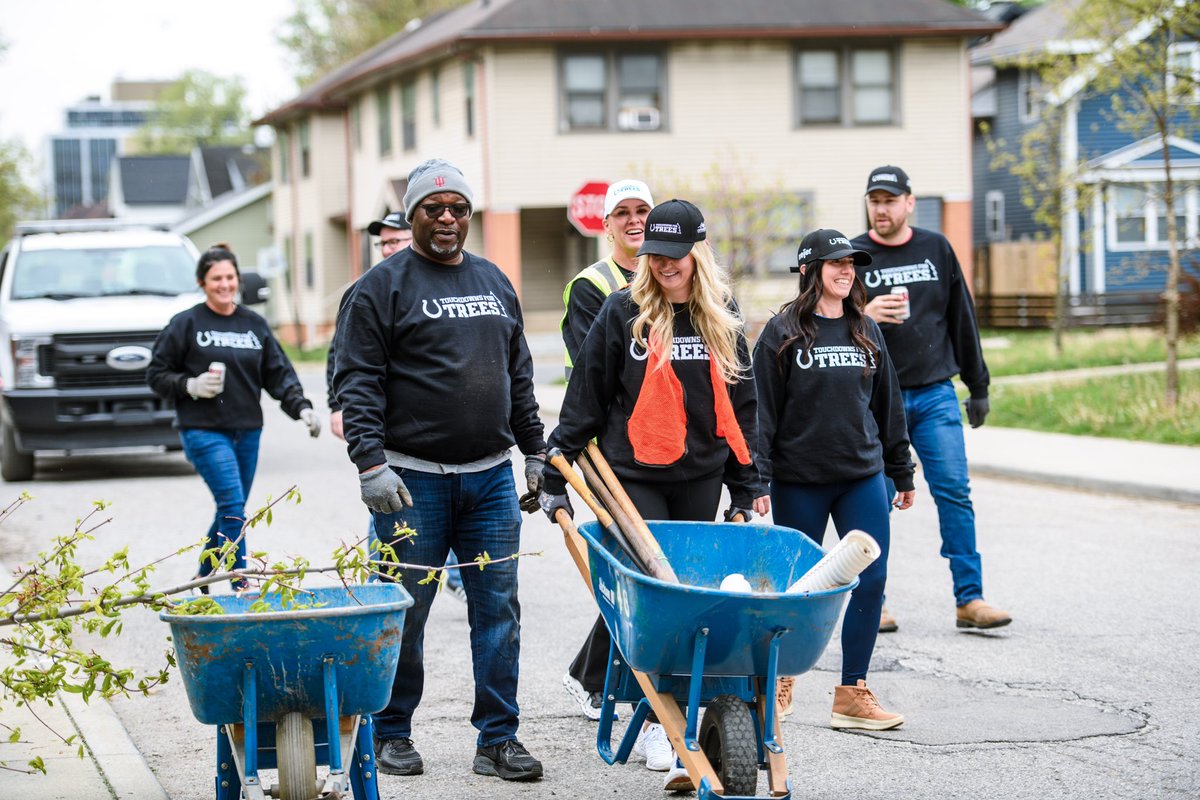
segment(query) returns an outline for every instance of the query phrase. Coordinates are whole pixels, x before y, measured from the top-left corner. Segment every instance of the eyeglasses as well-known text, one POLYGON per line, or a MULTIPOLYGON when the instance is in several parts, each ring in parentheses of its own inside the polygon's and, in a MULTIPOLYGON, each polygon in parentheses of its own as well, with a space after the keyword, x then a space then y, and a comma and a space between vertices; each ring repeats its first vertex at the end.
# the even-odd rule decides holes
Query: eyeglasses
POLYGON ((381 240, 374 243, 374 247, 377 249, 382 249, 386 247, 401 247, 407 244, 411 240, 392 238, 394 239, 381 240))
POLYGON ((453 204, 423 204, 420 207, 429 219, 439 219, 445 212, 448 208, 454 219, 462 219, 468 217, 472 211, 470 204, 464 203, 455 203, 453 204))

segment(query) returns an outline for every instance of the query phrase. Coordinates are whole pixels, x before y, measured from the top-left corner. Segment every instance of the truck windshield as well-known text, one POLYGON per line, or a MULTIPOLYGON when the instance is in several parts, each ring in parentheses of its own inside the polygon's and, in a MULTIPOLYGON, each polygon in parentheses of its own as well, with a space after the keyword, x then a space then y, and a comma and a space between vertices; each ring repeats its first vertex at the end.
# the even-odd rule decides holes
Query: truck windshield
POLYGON ((164 245, 121 248, 103 248, 72 250, 25 250, 15 264, 11 296, 15 300, 41 298, 63 299, 121 295, 156 295, 173 296, 198 291, 191 257, 184 248, 164 245))

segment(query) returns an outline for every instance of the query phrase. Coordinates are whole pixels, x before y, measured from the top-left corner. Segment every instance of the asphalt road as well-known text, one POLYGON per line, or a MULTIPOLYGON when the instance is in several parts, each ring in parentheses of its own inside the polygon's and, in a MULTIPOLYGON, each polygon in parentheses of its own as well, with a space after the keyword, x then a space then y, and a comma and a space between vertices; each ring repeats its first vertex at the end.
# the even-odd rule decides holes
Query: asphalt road
MULTIPOLYGON (((870 682, 886 706, 907 715, 902 729, 876 734, 835 732, 826 724, 840 658, 836 639, 816 668, 796 681, 796 711, 783 725, 795 798, 1194 798, 1200 796, 1200 702, 1193 687, 1200 633, 1193 603, 1200 543, 1200 507, 1086 494, 981 478, 973 484, 989 600, 1013 612, 1015 624, 993 633, 965 633, 955 629, 948 571, 937 554, 936 514, 920 480, 917 506, 895 516, 888 603, 900 621, 900 632, 879 637, 870 682)), ((594 725, 581 718, 559 681, 594 617, 594 607, 561 542, 559 530, 540 516, 527 518, 524 539, 520 573, 523 617, 520 737, 545 764, 546 778, 535 784, 511 784, 473 774, 472 684, 465 607, 449 595, 436 600, 426 638, 427 694, 415 721, 414 739, 425 759, 426 775, 413 778, 382 777, 383 798, 661 797, 661 776, 635 764, 607 767, 595 752, 594 725)), ((46 547, 50 535, 67 532, 95 498, 111 501, 110 519, 82 554, 91 563, 128 543, 134 561, 155 560, 200 538, 212 517, 211 499, 180 453, 40 459, 37 479, 26 487, 37 498, 0 528, 0 559, 13 565, 46 547)), ((277 507, 272 526, 252 531, 251 547, 326 563, 336 544, 359 537, 367 518, 343 444, 326 435, 315 441, 270 402, 254 496, 258 504, 296 484, 304 497, 300 506, 277 507)), ((113 701, 115 708, 162 784, 175 800, 212 798, 214 731, 194 721, 178 677, 151 695, 113 701)), ((149 669, 161 663, 169 630, 152 614, 134 612, 120 637, 96 645, 115 662, 149 669)), ((156 585, 170 585, 193 574, 191 557, 163 562, 156 585)), ((314 400, 322 396, 316 374, 304 376, 314 400)), ((18 487, 4 486, 5 503, 18 487)))

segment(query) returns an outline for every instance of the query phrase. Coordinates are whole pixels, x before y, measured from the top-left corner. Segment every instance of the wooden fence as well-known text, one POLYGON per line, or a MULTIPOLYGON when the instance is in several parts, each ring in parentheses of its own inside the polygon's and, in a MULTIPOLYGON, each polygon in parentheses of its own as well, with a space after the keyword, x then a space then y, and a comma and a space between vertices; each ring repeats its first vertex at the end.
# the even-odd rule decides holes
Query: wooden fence
MULTIPOLYGON (((1110 293, 1100 295, 1092 294, 1075 296, 1068 299, 1066 310, 1068 327, 1120 326, 1161 324, 1165 316, 1165 304, 1161 295, 1156 293, 1110 293)), ((1056 309, 1056 297, 1052 294, 982 294, 975 299, 978 322, 981 327, 998 328, 1047 328, 1053 325, 1056 309)))

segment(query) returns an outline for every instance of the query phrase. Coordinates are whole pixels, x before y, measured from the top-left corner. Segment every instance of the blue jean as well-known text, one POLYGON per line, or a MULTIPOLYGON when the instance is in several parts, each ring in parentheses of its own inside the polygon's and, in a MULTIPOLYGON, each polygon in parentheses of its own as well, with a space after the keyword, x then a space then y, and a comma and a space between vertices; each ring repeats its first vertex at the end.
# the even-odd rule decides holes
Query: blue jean
MULTIPOLYGON (((942 542, 941 555, 949 561, 956 604, 960 607, 983 596, 981 557, 976 547, 975 517, 971 498, 960 407, 951 380, 946 380, 929 386, 902 391, 909 436, 937 508, 942 542)), ((894 495, 894 488, 889 480, 889 497, 894 495)))
MULTIPOLYGON (((245 505, 255 476, 261 429, 237 430, 225 430, 194 428, 181 428, 180 436, 185 455, 208 486, 216 503, 216 514, 207 534, 206 549, 220 548, 227 541, 238 541, 245 519, 245 505)), ((235 568, 244 568, 246 564, 246 543, 243 539, 238 542, 235 568)), ((202 556, 198 576, 207 576, 214 569, 208 559, 202 556)))
MULTIPOLYGON (((382 540, 393 544, 399 561, 433 567, 443 565, 451 548, 468 560, 485 552, 494 560, 518 553, 521 518, 510 461, 489 469, 477 473, 438 474, 394 467, 412 494, 414 506, 398 514, 375 514, 375 530, 382 540), (417 532, 417 536, 395 543, 393 532, 396 521, 401 520, 417 532)), ((516 738, 520 712, 517 701, 520 640, 520 608, 518 598, 517 564, 515 560, 462 570, 471 642, 475 691, 471 722, 478 730, 477 745, 490 746, 516 738)), ((427 574, 426 569, 401 570, 400 579, 415 601, 406 613, 399 662, 388 707, 374 716, 379 739, 411 738, 412 718, 424 692, 423 637, 429 611, 438 589, 437 581, 420 584, 427 574)))
POLYGON ((863 479, 825 484, 804 484, 773 481, 770 489, 774 521, 780 525, 800 530, 820 545, 831 515, 839 538, 856 529, 865 531, 878 542, 882 554, 859 575, 859 584, 852 592, 844 615, 841 636, 842 658, 842 685, 854 686, 858 679, 866 679, 879 627, 890 543, 889 497, 882 472, 863 479))

